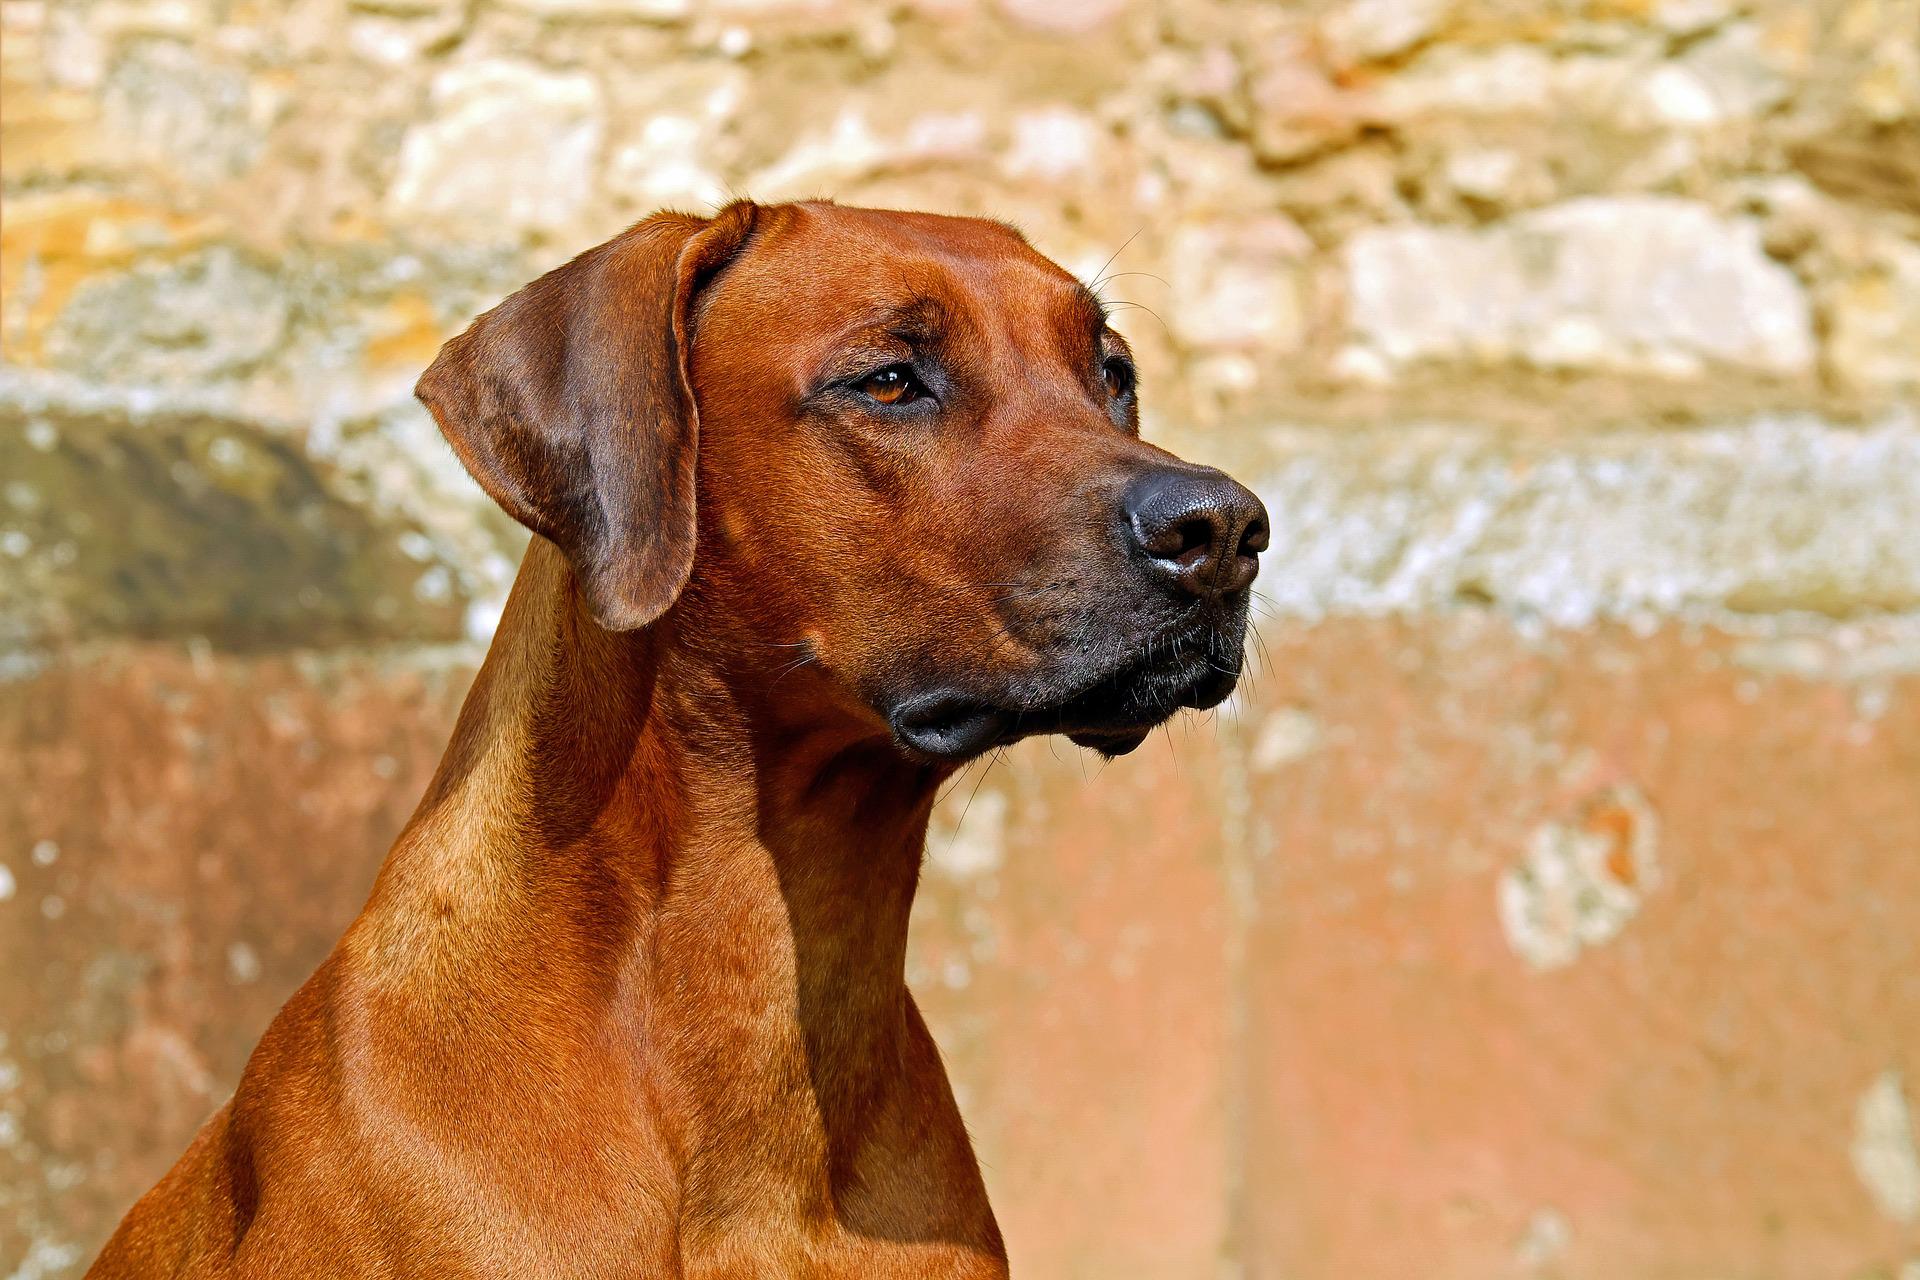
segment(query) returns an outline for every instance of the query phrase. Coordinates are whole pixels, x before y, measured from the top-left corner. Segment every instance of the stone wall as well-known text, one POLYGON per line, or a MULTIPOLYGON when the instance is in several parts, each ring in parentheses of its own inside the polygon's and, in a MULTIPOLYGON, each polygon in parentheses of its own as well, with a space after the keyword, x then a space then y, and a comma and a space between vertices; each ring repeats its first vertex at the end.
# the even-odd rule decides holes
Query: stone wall
POLYGON ((1023 1276, 1916 1278, 1920 1265, 1920 439, 1920 0, 1325 0, 1296 4, 1073 0, 0 0, 0 779, 0 1116, 0 1277, 70 1276, 229 1086, 264 1020, 332 942, 424 781, 513 570, 522 536, 477 495, 408 393, 439 342, 520 282, 657 207, 808 195, 998 215, 1103 289, 1141 355, 1152 436, 1257 479, 1277 522, 1262 594, 1262 669, 1231 711, 1092 776, 1067 750, 1026 749, 941 820, 916 942, 914 978, 951 1058, 1023 1276))

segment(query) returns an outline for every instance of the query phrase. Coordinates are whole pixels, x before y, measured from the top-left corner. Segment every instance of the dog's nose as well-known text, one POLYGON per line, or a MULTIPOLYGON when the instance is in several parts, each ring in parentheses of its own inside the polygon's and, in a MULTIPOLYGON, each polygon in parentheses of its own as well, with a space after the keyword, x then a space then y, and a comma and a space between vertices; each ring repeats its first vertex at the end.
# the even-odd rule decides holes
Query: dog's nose
POLYGON ((1268 514, 1258 497, 1224 473, 1211 468, 1167 467, 1146 472, 1130 483, 1122 496, 1123 518, 1131 545, 1158 574, 1203 600, 1215 600, 1248 587, 1258 571, 1257 555, 1269 545, 1268 514))

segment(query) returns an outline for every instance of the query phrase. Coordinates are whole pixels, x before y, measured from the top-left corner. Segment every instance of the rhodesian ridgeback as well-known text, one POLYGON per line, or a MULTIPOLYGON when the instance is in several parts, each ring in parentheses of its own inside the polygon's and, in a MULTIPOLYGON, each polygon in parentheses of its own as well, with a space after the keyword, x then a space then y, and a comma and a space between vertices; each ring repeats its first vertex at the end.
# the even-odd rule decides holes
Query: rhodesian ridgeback
POLYGON ((98 1277, 889 1278, 1006 1276, 1005 1250, 937 1051, 904 980, 909 911, 938 786, 966 761, 1031 734, 1056 734, 1114 756, 1180 709, 1213 707, 1235 687, 1266 516, 1254 495, 1219 471, 1185 463, 1139 439, 1135 364, 1094 293, 999 222, 816 204, 734 203, 711 218, 659 214, 524 287, 443 347, 417 390, 473 477, 535 535, 444 759, 355 922, 268 1028, 237 1088, 167 1176, 134 1206, 90 1274, 98 1277))

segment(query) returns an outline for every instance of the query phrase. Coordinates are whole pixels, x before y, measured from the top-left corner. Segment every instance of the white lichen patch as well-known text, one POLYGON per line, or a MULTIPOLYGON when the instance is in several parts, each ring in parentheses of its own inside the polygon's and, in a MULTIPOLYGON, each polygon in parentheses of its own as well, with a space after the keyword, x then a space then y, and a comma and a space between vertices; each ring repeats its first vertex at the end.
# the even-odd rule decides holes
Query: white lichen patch
POLYGON ((1583 949, 1609 943, 1639 911, 1645 896, 1659 886, 1658 821, 1645 799, 1629 787, 1615 787, 1596 795, 1572 822, 1549 821, 1534 831, 1524 859, 1501 874, 1497 892, 1498 917, 1510 947, 1529 965, 1542 971, 1573 964, 1583 949))
POLYGON ((237 985, 245 985, 257 980, 262 970, 260 958, 254 948, 244 941, 235 941, 227 948, 227 969, 229 981, 237 985))
POLYGON ((1881 1213, 1895 1221, 1908 1224, 1920 1219, 1920 1149, 1916 1148, 1914 1119, 1899 1071, 1890 1068, 1879 1075, 1861 1096, 1856 1108, 1854 1132, 1850 1153, 1855 1173, 1881 1213))
POLYGON ((1565 1251, 1571 1240, 1571 1228, 1565 1216, 1556 1209, 1549 1207, 1538 1210, 1531 1216, 1515 1250, 1515 1259, 1521 1266, 1530 1270, 1543 1267, 1551 1263, 1565 1251))
POLYGON ((80 1248, 72 1244, 41 1238, 33 1241, 16 1269, 7 1280, 48 1280, 68 1273, 69 1269, 77 1265, 83 1256, 80 1248))
POLYGON ((1273 770, 1311 754, 1321 743, 1323 735, 1319 722, 1314 716, 1300 708, 1288 707, 1280 710, 1267 717, 1252 747, 1251 762, 1256 770, 1264 772, 1273 770))

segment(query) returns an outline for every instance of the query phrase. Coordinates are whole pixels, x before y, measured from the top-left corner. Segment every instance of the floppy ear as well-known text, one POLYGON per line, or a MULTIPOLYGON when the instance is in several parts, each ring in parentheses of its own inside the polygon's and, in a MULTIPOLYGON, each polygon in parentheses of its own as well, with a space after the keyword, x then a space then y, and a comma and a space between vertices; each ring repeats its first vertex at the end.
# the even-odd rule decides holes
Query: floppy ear
POLYGON ((689 577, 694 557, 697 413, 687 376, 689 320, 694 294, 747 242, 758 210, 738 201, 710 220, 667 214, 651 218, 528 284, 446 344, 415 389, 472 476, 508 514, 559 546, 569 560, 593 619, 611 630, 646 626, 672 605, 689 577))

